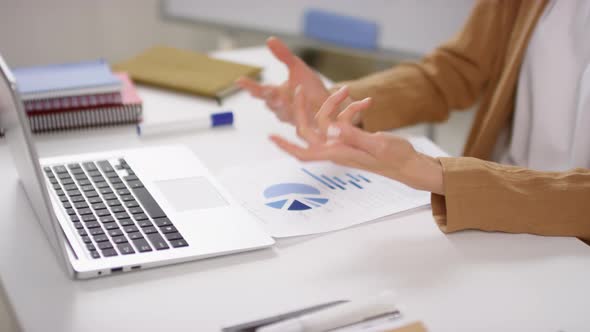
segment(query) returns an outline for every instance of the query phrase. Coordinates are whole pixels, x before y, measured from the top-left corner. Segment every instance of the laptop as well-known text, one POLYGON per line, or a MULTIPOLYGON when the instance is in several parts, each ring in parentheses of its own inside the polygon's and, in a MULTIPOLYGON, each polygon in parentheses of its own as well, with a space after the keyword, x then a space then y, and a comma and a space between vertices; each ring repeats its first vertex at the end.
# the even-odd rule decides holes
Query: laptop
POLYGON ((190 150, 181 146, 172 146, 81 154, 39 159, 33 142, 28 120, 18 93, 17 84, 9 68, 0 55, 0 126, 5 129, 5 138, 10 148, 19 177, 40 224, 68 275, 74 279, 83 279, 148 268, 268 247, 274 244, 274 240, 265 232, 261 224, 228 194, 190 150))

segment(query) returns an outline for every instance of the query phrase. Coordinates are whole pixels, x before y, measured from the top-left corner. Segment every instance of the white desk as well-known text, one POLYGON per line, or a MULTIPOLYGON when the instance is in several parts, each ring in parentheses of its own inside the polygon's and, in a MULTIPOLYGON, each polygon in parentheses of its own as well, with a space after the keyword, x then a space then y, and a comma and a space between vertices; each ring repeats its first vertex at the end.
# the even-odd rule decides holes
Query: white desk
MULTIPOLYGON (((25 331, 217 331, 222 326, 330 300, 375 294, 384 289, 395 289, 408 312, 423 319, 431 331, 587 331, 590 327, 590 248, 574 238, 551 238, 470 231, 449 235, 443 235, 435 225, 427 209, 321 236, 282 240, 270 249, 86 281, 70 281, 58 266, 20 185, 5 142, 0 140, 0 212, 0 276, 17 317, 25 331)), ((68 133, 37 137, 42 156, 110 149, 174 143, 186 144, 215 172, 234 163, 281 156, 266 138, 270 131, 294 135, 288 126, 279 124, 260 102, 241 93, 227 100, 225 104, 236 112, 236 127, 194 134, 139 140, 131 127, 68 133)), ((266 66, 265 80, 278 82, 286 73, 263 48, 224 52, 221 57, 266 66)), ((143 88, 146 116, 176 110, 194 104, 195 109, 203 106, 196 98, 175 99, 143 88)))

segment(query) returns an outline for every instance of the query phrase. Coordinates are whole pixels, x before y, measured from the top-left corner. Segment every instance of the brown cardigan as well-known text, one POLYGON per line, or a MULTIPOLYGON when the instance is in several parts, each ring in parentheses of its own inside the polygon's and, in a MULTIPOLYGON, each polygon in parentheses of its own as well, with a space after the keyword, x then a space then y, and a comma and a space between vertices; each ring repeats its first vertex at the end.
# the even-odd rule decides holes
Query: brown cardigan
POLYGON ((466 109, 479 101, 479 107, 464 150, 464 158, 440 158, 444 173, 445 196, 432 194, 432 208, 435 219, 444 233, 467 229, 561 236, 574 236, 590 240, 590 169, 576 169, 566 172, 542 172, 485 161, 490 158, 501 131, 509 127, 512 118, 519 69, 531 34, 546 4, 547 0, 479 0, 475 6, 463 29, 452 39, 435 50, 418 63, 409 63, 347 83, 353 99, 373 98, 373 106, 362 114, 363 127, 370 131, 384 130, 424 122, 443 121, 447 119, 451 110, 466 109))

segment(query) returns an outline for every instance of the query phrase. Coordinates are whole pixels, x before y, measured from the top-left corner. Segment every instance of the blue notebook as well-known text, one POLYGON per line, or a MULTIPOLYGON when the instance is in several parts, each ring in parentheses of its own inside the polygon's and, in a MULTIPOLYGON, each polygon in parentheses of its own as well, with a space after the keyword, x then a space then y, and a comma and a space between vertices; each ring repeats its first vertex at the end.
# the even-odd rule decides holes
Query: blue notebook
POLYGON ((103 60, 92 61, 21 68, 17 68, 13 70, 22 100, 45 99, 72 96, 107 93, 116 92, 120 92, 122 85, 120 81, 111 71, 107 63, 103 60))

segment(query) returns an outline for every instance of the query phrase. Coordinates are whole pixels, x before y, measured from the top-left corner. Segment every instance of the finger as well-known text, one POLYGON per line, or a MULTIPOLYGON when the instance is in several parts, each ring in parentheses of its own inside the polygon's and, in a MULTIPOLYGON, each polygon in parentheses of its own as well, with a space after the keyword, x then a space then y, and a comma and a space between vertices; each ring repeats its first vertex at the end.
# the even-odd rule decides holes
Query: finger
POLYGON ((343 123, 347 124, 354 125, 354 119, 361 111, 366 109, 370 106, 372 98, 368 97, 360 101, 356 101, 352 103, 343 111, 338 115, 337 119, 339 123, 343 123))
POLYGON ((325 134, 329 126, 332 121, 331 116, 335 112, 337 111, 338 107, 348 96, 348 90, 345 85, 336 92, 327 98, 323 104, 320 109, 316 114, 315 118, 317 122, 321 132, 325 134))
POLYGON ((318 159, 312 159, 309 150, 292 143, 285 139, 279 136, 275 135, 271 135, 270 138, 280 149, 284 151, 298 159, 302 161, 307 161, 316 160, 318 159))
POLYGON ((311 125, 311 121, 309 117, 309 114, 306 108, 304 92, 301 85, 300 85, 295 88, 294 103, 294 113, 295 125, 297 129, 297 134, 308 143, 313 145, 321 143, 322 139, 311 125))
POLYGON ((382 134, 374 134, 366 132, 349 124, 338 123, 335 127, 330 129, 332 136, 336 136, 341 142, 366 152, 373 156, 377 156, 379 152, 387 142, 382 134))
POLYGON ((240 87, 246 90, 252 95, 259 98, 263 98, 264 90, 264 86, 254 80, 251 79, 247 77, 240 77, 240 78, 236 80, 236 84, 240 87))
POLYGON ((268 47, 276 58, 283 63, 288 67, 294 66, 295 62, 295 56, 284 42, 279 39, 275 37, 271 37, 267 39, 266 43, 268 47))

